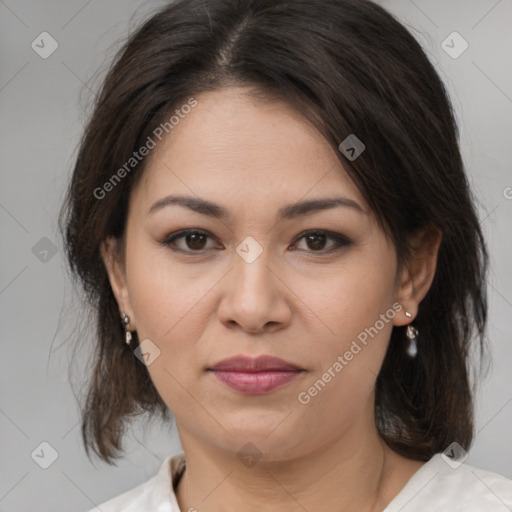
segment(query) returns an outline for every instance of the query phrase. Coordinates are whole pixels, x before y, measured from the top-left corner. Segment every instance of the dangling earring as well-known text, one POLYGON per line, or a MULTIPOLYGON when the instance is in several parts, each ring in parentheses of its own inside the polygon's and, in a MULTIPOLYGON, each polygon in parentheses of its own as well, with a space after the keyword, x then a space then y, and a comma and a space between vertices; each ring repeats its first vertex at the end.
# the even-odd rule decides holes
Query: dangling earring
POLYGON ((132 335, 131 331, 127 329, 128 323, 129 325, 130 319, 128 315, 127 315, 123 312, 121 315, 123 326, 125 333, 125 341, 129 346, 130 344, 132 339, 132 335))
MULTIPOLYGON (((417 354, 417 337, 419 333, 418 329, 409 324, 407 325, 406 336, 409 341, 406 351, 409 356, 413 359, 417 354)), ((405 314, 408 318, 412 317, 412 314, 406 311, 405 314)))

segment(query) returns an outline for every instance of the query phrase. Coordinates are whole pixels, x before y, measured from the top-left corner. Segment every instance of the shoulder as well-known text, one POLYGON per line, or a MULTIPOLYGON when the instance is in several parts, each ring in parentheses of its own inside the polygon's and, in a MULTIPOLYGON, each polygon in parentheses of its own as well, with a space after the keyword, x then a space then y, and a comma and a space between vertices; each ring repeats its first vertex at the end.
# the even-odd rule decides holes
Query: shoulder
POLYGON ((494 472, 483 470, 467 464, 451 460, 439 452, 422 466, 390 504, 386 507, 385 512, 394 512, 399 510, 403 512, 443 511, 486 512, 504 512, 512 508, 512 480, 494 472))
POLYGON ((183 451, 169 456, 162 463, 157 473, 148 480, 125 492, 87 511, 88 512, 153 512, 157 510, 164 512, 180 512, 173 489, 173 482, 184 466, 185 462, 185 457, 183 451))

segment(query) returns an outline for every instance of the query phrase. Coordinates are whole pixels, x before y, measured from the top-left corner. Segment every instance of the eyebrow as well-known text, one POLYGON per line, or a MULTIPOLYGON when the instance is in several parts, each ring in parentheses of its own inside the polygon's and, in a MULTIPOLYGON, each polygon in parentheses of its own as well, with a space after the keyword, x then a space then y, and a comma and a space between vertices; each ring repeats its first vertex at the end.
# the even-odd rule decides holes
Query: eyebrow
MULTIPOLYGON (((285 206, 279 209, 277 216, 278 220, 291 219, 308 214, 338 207, 343 207, 350 208, 367 216, 367 212, 355 201, 351 199, 343 197, 328 197, 298 202, 285 206)), ((171 205, 177 205, 188 208, 197 213, 219 219, 223 219, 227 220, 231 218, 229 210, 213 202, 204 199, 187 196, 168 195, 154 203, 148 211, 148 215, 171 205)))

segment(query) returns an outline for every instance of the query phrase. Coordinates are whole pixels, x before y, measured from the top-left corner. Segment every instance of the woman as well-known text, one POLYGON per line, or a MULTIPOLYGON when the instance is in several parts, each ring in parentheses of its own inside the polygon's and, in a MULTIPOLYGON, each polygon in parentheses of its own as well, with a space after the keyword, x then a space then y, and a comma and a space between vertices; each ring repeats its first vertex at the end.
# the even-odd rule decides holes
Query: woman
POLYGON ((166 6, 131 36, 107 76, 83 138, 61 219, 71 269, 79 278, 97 315, 96 361, 83 413, 82 433, 86 446, 108 463, 119 456, 126 420, 145 412, 175 419, 184 451, 167 457, 155 477, 98 507, 103 511, 186 511, 255 510, 362 511, 505 510, 512 505, 512 480, 464 464, 473 436, 473 405, 468 356, 475 342, 483 352, 487 311, 485 287, 487 252, 459 152, 456 123, 443 84, 414 37, 384 9, 367 0, 182 0, 166 6))

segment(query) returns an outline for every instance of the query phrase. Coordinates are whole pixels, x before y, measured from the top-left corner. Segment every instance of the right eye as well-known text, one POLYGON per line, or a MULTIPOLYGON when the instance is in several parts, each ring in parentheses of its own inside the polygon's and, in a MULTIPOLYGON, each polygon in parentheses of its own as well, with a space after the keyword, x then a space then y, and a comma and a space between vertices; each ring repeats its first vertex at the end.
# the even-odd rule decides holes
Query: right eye
POLYGON ((205 247, 208 239, 214 237, 205 231, 194 229, 188 229, 172 233, 165 238, 161 243, 176 252, 188 253, 191 254, 196 253, 200 254, 204 252, 213 249, 205 247), (181 244, 181 247, 176 243, 178 240, 181 244))

